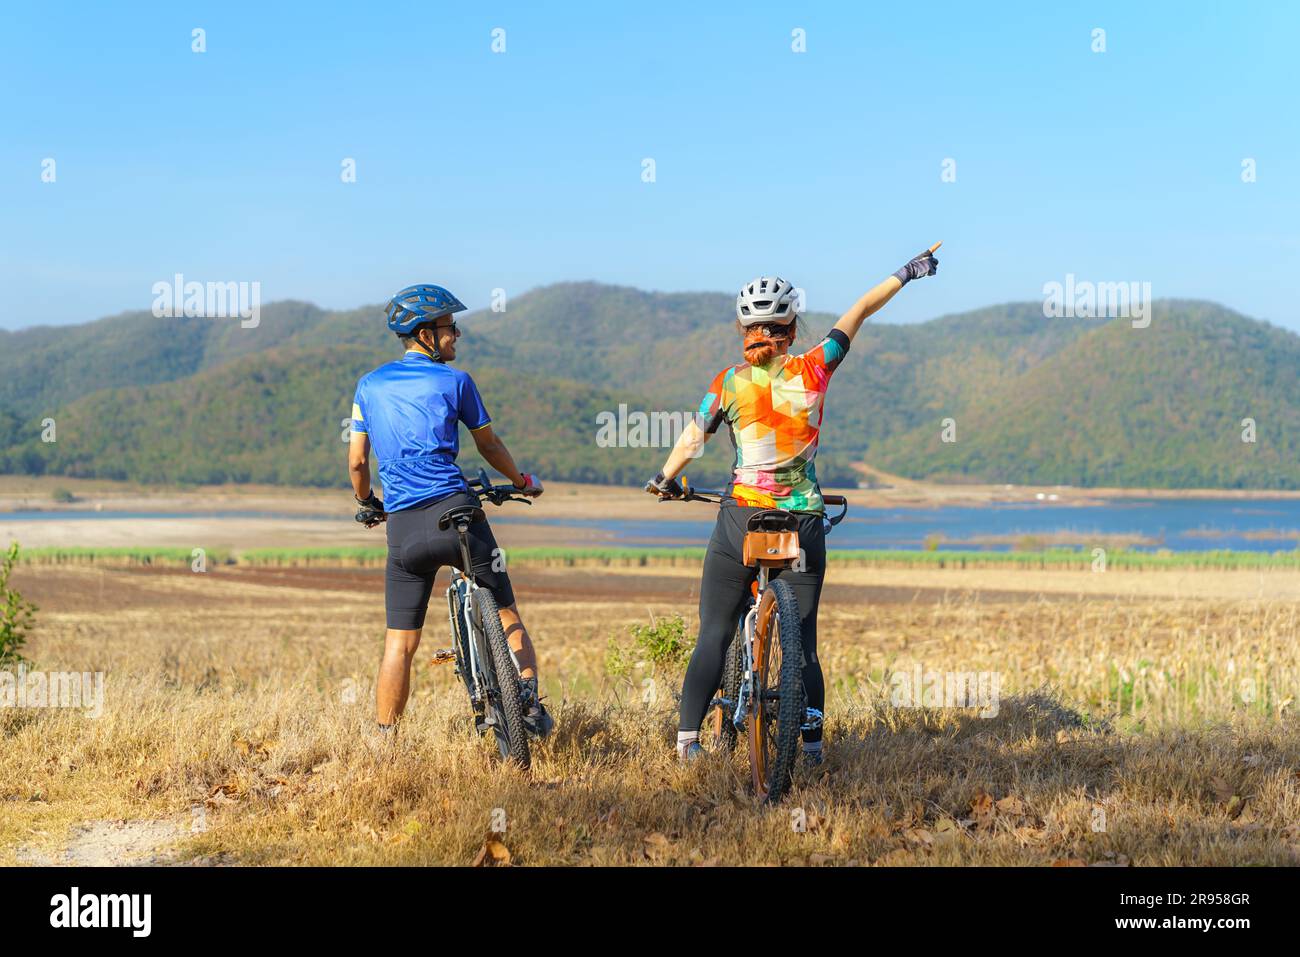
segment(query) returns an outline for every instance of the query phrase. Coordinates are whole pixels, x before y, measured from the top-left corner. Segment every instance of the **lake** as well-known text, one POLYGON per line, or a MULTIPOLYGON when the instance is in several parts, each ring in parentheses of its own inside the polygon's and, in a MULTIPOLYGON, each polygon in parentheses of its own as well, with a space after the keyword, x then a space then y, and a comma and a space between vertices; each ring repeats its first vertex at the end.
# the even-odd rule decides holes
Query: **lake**
MULTIPOLYGON (((1085 508, 1035 503, 1000 504, 974 507, 900 508, 883 509, 851 508, 846 520, 833 529, 827 542, 834 549, 920 549, 937 537, 939 550, 1012 550, 1024 546, 1118 544, 1142 550, 1200 551, 1221 549, 1271 551, 1292 551, 1300 540, 1300 500, 1197 500, 1132 499, 1085 508)), ((617 545, 648 547, 660 545, 706 544, 713 528, 714 507, 700 503, 664 504, 674 515, 655 522, 603 519, 550 521, 546 519, 503 515, 492 519, 495 524, 521 523, 583 525, 614 532, 617 545), (697 511, 699 518, 682 517, 697 511)))
MULTIPOLYGON (((919 549, 936 540, 940 550, 970 549, 998 551, 1055 544, 1085 546, 1101 544, 1114 548, 1121 544, 1144 550, 1200 551, 1217 549, 1292 551, 1300 540, 1300 499, 1218 500, 1129 499, 1088 507, 1061 506, 1050 503, 999 504, 974 507, 851 509, 848 519, 833 530, 828 542, 835 549, 919 549)), ((493 524, 595 528, 612 535, 606 544, 637 547, 706 545, 712 529, 716 507, 701 503, 663 503, 664 517, 659 520, 545 518, 488 509, 493 524)), ((241 522, 275 519, 350 521, 350 517, 256 512, 132 512, 52 510, 0 513, 0 521, 33 521, 165 519, 201 519, 241 522)))

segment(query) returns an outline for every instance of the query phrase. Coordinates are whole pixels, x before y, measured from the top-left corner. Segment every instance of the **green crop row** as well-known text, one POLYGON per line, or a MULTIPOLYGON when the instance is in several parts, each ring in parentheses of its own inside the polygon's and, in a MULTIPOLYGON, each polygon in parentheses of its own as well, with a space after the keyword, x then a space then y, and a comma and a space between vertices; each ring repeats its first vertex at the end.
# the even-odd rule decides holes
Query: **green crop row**
MULTIPOLYGON (((830 550, 827 560, 833 565, 855 567, 918 567, 972 569, 1018 568, 1029 569, 1093 569, 1100 560, 1091 550, 1052 549, 1037 551, 830 550)), ((1160 569, 1215 570, 1256 569, 1300 569, 1300 551, 1265 552, 1220 550, 1192 552, 1113 550, 1105 554, 1105 568, 1133 570, 1160 569)), ((703 547, 523 547, 506 551, 508 561, 515 564, 620 566, 689 565, 703 561, 703 547)), ((235 564, 250 566, 381 566, 386 559, 385 547, 343 547, 261 548, 238 550, 208 550, 203 553, 208 565, 235 564)), ((178 547, 48 547, 23 550, 22 560, 36 564, 90 563, 144 565, 192 565, 199 557, 197 549, 178 547)))

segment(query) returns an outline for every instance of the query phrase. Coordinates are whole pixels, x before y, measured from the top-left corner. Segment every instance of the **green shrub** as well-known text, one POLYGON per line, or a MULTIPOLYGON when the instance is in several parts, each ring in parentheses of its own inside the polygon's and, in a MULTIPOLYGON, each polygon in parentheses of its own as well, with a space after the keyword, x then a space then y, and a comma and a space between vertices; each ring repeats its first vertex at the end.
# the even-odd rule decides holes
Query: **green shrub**
POLYGON ((649 625, 635 625, 631 629, 634 647, 644 659, 655 665, 677 665, 685 662, 691 653, 692 647, 686 640, 685 623, 681 615, 652 621, 649 625))
POLYGON ((652 671, 661 667, 673 668, 682 665, 689 657, 693 646, 687 642, 685 621, 680 615, 656 620, 652 619, 649 625, 633 625, 629 630, 631 642, 621 642, 617 637, 611 636, 607 645, 605 659, 606 672, 613 678, 630 679, 634 670, 640 665, 649 665, 652 671))
POLYGON ((62 504, 71 503, 77 501, 76 497, 69 489, 62 487, 55 487, 52 492, 52 498, 54 502, 62 504))
POLYGON ((617 679, 626 679, 630 678, 636 662, 625 647, 620 643, 616 637, 611 636, 607 644, 605 658, 605 671, 611 677, 617 679))
POLYGON ((10 573, 18 558, 19 546, 16 541, 11 543, 0 564, 0 667, 14 666, 27 661, 19 652, 26 642, 26 636, 33 624, 36 606, 22 597, 20 593, 9 586, 10 573))

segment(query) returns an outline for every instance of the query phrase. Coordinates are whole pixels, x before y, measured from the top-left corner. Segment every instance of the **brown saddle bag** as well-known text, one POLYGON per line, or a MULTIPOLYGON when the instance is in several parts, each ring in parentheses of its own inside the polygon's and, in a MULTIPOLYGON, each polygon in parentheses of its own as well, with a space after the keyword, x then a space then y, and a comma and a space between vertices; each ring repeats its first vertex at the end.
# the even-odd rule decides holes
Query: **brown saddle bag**
POLYGON ((799 536, 797 531, 751 531, 746 533, 743 542, 743 563, 748 566, 783 566, 789 564, 799 557, 799 536))

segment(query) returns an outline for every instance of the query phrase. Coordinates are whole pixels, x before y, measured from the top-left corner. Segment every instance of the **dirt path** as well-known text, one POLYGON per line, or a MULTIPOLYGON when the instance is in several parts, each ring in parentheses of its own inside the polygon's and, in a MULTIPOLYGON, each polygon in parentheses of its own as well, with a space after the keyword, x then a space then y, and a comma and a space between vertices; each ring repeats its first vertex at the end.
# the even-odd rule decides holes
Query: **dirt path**
POLYGON ((33 846, 20 847, 16 853, 20 863, 38 866, 155 866, 173 863, 175 858, 168 848, 182 837, 188 826, 188 819, 166 819, 162 820, 88 821, 74 828, 65 847, 53 853, 33 846))

